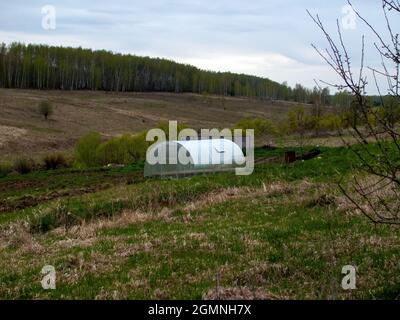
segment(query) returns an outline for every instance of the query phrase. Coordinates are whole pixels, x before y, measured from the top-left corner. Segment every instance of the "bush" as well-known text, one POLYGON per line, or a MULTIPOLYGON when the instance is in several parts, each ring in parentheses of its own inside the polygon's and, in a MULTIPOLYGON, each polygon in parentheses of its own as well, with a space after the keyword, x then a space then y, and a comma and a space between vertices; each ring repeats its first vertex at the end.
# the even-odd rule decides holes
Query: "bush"
POLYGON ((12 170, 12 165, 8 163, 0 163, 0 178, 7 176, 12 170))
POLYGON ((126 134, 112 138, 102 143, 100 134, 96 133, 91 133, 84 136, 78 141, 75 147, 75 159, 78 166, 89 167, 111 164, 130 164, 144 159, 145 157, 148 144, 145 139, 147 134, 144 132, 136 135, 126 134))
POLYGON ((319 129, 331 131, 336 130, 344 126, 341 118, 339 115, 332 114, 328 114, 326 115, 321 117, 319 123, 318 122, 319 129))
POLYGON ((142 160, 144 160, 146 156, 146 152, 149 145, 149 142, 146 141, 146 132, 145 132, 138 134, 131 137, 130 142, 128 146, 128 153, 130 154, 131 158, 131 162, 136 162, 142 160))
POLYGON ((50 116, 53 112, 53 107, 51 103, 47 101, 43 101, 39 103, 38 109, 39 113, 45 117, 45 120, 47 120, 49 115, 50 116))
POLYGON ((126 164, 129 160, 128 148, 129 140, 129 135, 124 135, 120 137, 114 137, 98 146, 97 151, 97 157, 99 161, 102 165, 111 164, 126 164))
POLYGON ((60 168, 65 168, 69 166, 69 164, 67 160, 64 155, 59 153, 55 153, 55 154, 46 155, 43 159, 43 162, 46 170, 52 170, 60 168))
POLYGON ((144 133, 135 135, 126 134, 118 137, 115 137, 105 142, 98 146, 97 153, 97 157, 100 163, 104 165, 109 164, 129 164, 144 159, 146 154, 147 144, 145 140, 145 135, 144 133))
POLYGON ((96 132, 91 133, 87 134, 80 138, 75 146, 75 150, 74 151, 75 155, 75 159, 78 166, 91 167, 98 166, 100 163, 97 157, 97 149, 100 145, 102 143, 100 134, 96 132))
POLYGON ((244 134, 246 129, 253 129, 255 137, 256 142, 260 143, 264 143, 268 140, 273 136, 277 135, 277 129, 273 123, 269 119, 255 118, 246 118, 239 121, 235 126, 236 129, 242 129, 244 134))
POLYGON ((19 158, 14 161, 13 168, 16 171, 21 174, 26 174, 30 172, 34 169, 34 162, 32 159, 24 158, 19 158))

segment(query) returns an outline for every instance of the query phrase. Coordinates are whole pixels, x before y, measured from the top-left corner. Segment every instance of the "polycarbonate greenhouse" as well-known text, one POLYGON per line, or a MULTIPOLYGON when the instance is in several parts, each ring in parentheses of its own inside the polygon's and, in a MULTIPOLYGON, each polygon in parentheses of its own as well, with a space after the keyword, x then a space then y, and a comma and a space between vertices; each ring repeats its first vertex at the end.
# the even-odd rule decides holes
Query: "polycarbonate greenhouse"
POLYGON ((200 173, 235 170, 233 169, 244 166, 245 162, 245 157, 240 147, 232 141, 227 139, 209 139, 206 140, 170 141, 161 142, 153 145, 147 151, 144 173, 144 177, 159 176, 173 176, 188 175, 200 173))

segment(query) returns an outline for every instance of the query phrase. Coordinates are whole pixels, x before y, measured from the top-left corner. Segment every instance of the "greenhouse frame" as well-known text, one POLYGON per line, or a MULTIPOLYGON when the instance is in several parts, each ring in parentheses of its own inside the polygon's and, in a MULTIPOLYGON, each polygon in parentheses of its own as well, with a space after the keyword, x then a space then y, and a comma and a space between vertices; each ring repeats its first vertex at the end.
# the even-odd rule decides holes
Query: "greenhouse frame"
POLYGON ((233 141, 226 139, 209 139, 205 140, 171 141, 160 142, 153 145, 147 150, 144 172, 144 177, 161 176, 180 176, 233 170, 239 167, 243 167, 246 159, 240 147, 233 141))

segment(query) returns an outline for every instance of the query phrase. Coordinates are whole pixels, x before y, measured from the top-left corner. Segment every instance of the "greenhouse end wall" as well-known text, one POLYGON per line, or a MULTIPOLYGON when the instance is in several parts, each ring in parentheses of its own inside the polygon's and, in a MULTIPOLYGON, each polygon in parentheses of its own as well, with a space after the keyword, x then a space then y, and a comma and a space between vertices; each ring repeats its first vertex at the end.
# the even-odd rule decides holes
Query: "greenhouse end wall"
POLYGON ((241 166, 236 162, 246 162, 242 151, 238 145, 231 141, 226 139, 213 139, 211 140, 179 141, 160 142, 150 147, 148 153, 156 154, 162 152, 167 156, 167 163, 162 163, 150 164, 146 159, 144 173, 144 177, 161 176, 180 176, 226 171, 231 171, 241 166), (182 147, 190 158, 190 162, 187 164, 180 163, 176 156, 169 157, 170 146, 176 147, 177 153, 182 152, 182 147), (206 153, 206 157, 200 157, 206 153), (168 162, 171 158, 173 161, 168 162))

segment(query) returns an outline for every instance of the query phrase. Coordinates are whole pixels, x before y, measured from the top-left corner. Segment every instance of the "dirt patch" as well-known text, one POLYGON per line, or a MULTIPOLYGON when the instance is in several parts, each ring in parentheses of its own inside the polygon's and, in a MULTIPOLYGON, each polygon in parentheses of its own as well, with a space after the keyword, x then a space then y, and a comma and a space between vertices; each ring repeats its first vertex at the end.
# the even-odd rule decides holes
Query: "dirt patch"
POLYGON ((0 209, 0 213, 8 212, 34 206, 44 202, 50 201, 61 198, 68 197, 77 196, 104 190, 110 187, 122 184, 130 184, 139 181, 143 178, 139 173, 108 175, 107 172, 103 173, 91 173, 88 175, 96 174, 96 182, 91 182, 90 175, 85 185, 74 186, 74 177, 82 174, 81 172, 77 173, 63 173, 59 175, 55 172, 49 176, 43 178, 24 180, 6 181, 0 182, 0 209), (22 195, 21 197, 8 199, 1 195, 2 192, 21 192, 21 194, 27 193, 34 188, 36 194, 38 190, 43 189, 41 194, 31 195, 22 195), (65 189, 57 185, 58 184, 53 182, 58 180, 58 176, 60 179, 68 178, 65 182, 65 189), (50 188, 54 190, 47 190, 50 188), (54 185, 51 187, 48 185, 54 185))
MULTIPOLYGON (((130 132, 137 132, 152 128, 161 120, 174 119, 195 129, 204 128, 218 128, 231 127, 244 117, 258 117, 267 118, 277 121, 283 120, 287 111, 293 108, 294 104, 287 102, 274 102, 256 99, 244 99, 232 97, 222 99, 218 97, 210 96, 206 98, 201 95, 189 94, 159 93, 139 93, 129 92, 109 93, 97 91, 24 90, 0 89, 1 100, 0 139, 9 141, 2 147, 1 158, 7 158, 14 157, 18 155, 28 155, 34 157, 49 152, 61 151, 72 147, 77 139, 86 133, 94 131, 100 132, 106 136, 113 136, 130 132), (54 112, 47 122, 34 107, 42 100, 50 101, 54 107, 54 112)), ((305 109, 312 108, 308 104, 305 109)))
POLYGON ((109 108, 109 109, 119 114, 143 121, 143 122, 150 121, 156 122, 159 121, 163 120, 167 120, 167 118, 162 118, 156 115, 152 115, 137 111, 135 111, 120 109, 112 107, 109 108))
POLYGON ((10 126, 0 125, 0 148, 4 146, 7 142, 16 140, 27 133, 27 131, 28 130, 10 126))
POLYGON ((56 191, 48 193, 44 195, 34 196, 24 196, 18 199, 13 201, 5 200, 0 200, 0 213, 9 212, 23 209, 29 207, 35 206, 39 204, 60 198, 64 197, 68 197, 77 196, 98 191, 107 187, 109 185, 103 186, 97 185, 99 186, 92 187, 69 190, 61 191, 56 191))
POLYGON ((0 193, 3 192, 17 191, 29 188, 37 188, 42 187, 46 185, 46 181, 32 180, 19 180, 15 181, 9 181, 0 183, 0 193))

